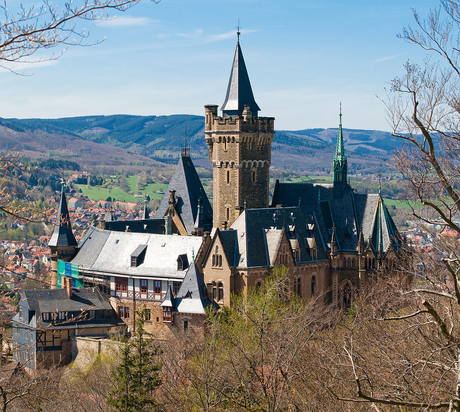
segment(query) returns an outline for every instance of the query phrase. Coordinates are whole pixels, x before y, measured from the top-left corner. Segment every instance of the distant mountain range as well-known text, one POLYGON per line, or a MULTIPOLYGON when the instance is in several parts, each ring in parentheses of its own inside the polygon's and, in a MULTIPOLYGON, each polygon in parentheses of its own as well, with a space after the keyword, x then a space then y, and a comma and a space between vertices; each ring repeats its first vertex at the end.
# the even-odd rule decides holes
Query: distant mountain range
MULTIPOLYGON (((90 116, 54 119, 0 119, 0 150, 17 150, 32 158, 52 156, 62 158, 69 158, 83 165, 95 165, 99 163, 111 165, 134 164, 155 164, 175 161, 186 139, 196 163, 206 167, 210 166, 207 157, 207 149, 204 137, 204 117, 188 115, 154 116, 113 115, 109 116, 90 116), (113 146, 110 150, 106 145, 113 146)), ((308 129, 296 131, 277 131, 273 143, 272 166, 276 168, 309 173, 326 172, 331 168, 337 137, 337 129, 308 129)), ((346 152, 349 158, 349 168, 350 172, 367 173, 385 171, 388 167, 385 163, 394 149, 400 146, 401 142, 386 132, 367 130, 355 130, 343 129, 346 152)))

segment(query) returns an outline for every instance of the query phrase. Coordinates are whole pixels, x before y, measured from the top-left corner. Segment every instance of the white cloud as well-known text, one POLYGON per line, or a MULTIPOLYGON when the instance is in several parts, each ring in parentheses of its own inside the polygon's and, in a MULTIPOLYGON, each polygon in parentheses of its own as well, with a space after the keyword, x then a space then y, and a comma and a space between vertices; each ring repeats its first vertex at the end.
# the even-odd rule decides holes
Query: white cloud
POLYGON ((395 55, 384 57, 370 61, 370 64, 373 65, 381 63, 387 61, 395 59, 402 56, 406 54, 407 53, 401 53, 395 55))
POLYGON ((100 20, 95 23, 99 26, 106 27, 114 28, 112 27, 125 27, 142 26, 146 26, 156 22, 156 21, 146 17, 141 17, 125 16, 119 17, 115 16, 115 17, 105 20, 100 20))
MULTIPOLYGON (((236 32, 235 30, 224 33, 215 35, 211 35, 207 40, 209 42, 215 42, 225 40, 236 37, 236 32)), ((241 34, 246 34, 255 32, 258 30, 241 30, 241 34)))
POLYGON ((203 34, 203 30, 201 29, 196 29, 191 33, 177 33, 177 35, 182 37, 189 38, 195 38, 199 37, 203 34))

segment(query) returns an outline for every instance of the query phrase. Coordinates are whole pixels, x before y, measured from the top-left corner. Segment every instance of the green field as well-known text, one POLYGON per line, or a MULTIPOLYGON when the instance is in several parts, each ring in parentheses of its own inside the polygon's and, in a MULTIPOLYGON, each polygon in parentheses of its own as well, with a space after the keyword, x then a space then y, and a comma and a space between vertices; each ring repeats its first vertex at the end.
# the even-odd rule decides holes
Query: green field
POLYGON ((386 198, 385 197, 384 202, 387 208, 394 206, 399 209, 404 209, 409 210, 410 208, 409 204, 405 201, 398 200, 386 198))
MULTIPOLYGON (((140 193, 145 196, 147 195, 152 199, 156 199, 161 200, 164 194, 156 193, 158 191, 164 192, 167 188, 167 184, 157 183, 153 183, 146 185, 145 189, 139 191, 136 187, 138 176, 129 176, 126 180, 132 194, 127 193, 117 186, 110 189, 97 186, 88 186, 84 184, 78 184, 76 185, 81 191, 85 195, 90 199, 95 201, 104 200, 111 196, 112 201, 133 202, 139 203, 144 201, 144 197, 135 197, 134 194, 140 193)), ((114 186, 117 184, 113 181, 114 186)))

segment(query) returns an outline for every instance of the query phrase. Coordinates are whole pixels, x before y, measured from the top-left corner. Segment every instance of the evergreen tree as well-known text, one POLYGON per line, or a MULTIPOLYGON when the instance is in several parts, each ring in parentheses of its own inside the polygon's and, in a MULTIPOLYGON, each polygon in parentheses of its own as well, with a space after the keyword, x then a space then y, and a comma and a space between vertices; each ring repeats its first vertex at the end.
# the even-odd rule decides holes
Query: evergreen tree
POLYGON ((162 366, 156 359, 159 354, 159 348, 153 344, 153 340, 144 329, 144 324, 147 313, 145 309, 137 313, 136 328, 133 337, 125 346, 122 352, 122 356, 121 361, 113 374, 114 380, 114 386, 110 393, 107 401, 108 405, 115 407, 116 411, 125 412, 152 411, 159 410, 154 395, 154 391, 161 383, 161 378, 158 376, 162 366))

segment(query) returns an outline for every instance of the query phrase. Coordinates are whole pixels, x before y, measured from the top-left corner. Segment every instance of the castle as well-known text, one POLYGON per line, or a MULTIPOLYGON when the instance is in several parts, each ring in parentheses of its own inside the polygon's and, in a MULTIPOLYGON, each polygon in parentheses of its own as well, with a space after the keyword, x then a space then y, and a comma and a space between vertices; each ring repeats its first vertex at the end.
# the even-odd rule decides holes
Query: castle
POLYGON ((279 266, 287 266, 290 291, 304 298, 319 296, 333 304, 347 306, 356 290, 361 289, 375 269, 396 265, 402 244, 402 240, 380 194, 356 194, 347 181, 347 160, 344 148, 341 111, 340 116, 336 154, 333 160, 334 179, 332 184, 308 184, 276 183, 271 206, 269 202, 269 170, 271 162, 271 146, 274 136, 274 117, 259 117, 260 109, 255 100, 238 37, 228 88, 219 117, 217 105, 205 105, 205 137, 213 170, 213 205, 208 201, 187 149, 183 150, 171 182, 154 218, 149 218, 147 209, 141 221, 113 221, 110 217, 98 227, 91 227, 78 247, 71 231, 65 196, 63 192, 55 231, 50 242, 53 262, 52 285, 58 288, 63 276, 72 277, 75 283, 96 286, 108 295, 115 310, 131 327, 136 308, 145 307, 150 315, 145 328, 160 337, 167 337, 174 329, 186 330, 201 326, 207 308, 231 304, 231 295, 262 287, 266 278, 279 266))

